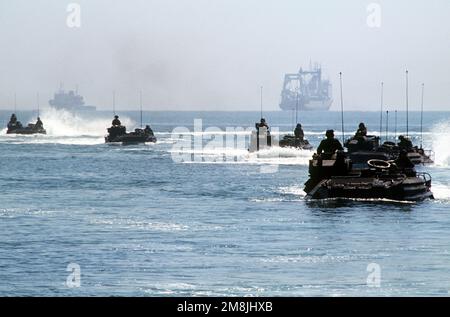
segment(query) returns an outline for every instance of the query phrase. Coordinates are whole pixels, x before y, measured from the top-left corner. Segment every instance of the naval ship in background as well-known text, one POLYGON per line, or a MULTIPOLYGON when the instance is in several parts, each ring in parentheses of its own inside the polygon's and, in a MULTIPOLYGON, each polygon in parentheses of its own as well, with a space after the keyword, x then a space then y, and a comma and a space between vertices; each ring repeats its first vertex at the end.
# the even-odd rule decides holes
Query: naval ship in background
POLYGON ((58 109, 62 109, 74 112, 81 111, 96 111, 96 106, 85 105, 83 96, 78 94, 78 89, 74 90, 64 91, 62 85, 61 85, 60 89, 54 94, 54 98, 49 101, 49 105, 54 108, 58 109))
POLYGON ((303 70, 301 67, 298 73, 288 74, 285 75, 281 97, 280 108, 283 110, 291 110, 310 111, 319 110, 324 111, 329 110, 332 103, 332 87, 330 81, 322 79, 322 68, 316 63, 314 67, 310 66, 309 70, 303 70))

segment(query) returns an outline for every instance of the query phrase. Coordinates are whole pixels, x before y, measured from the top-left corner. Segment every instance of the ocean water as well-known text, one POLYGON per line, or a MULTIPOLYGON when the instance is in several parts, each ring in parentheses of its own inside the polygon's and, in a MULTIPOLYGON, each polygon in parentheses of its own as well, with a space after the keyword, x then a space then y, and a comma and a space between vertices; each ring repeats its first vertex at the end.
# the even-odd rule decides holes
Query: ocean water
MULTIPOLYGON (((240 295, 267 296, 423 296, 448 296, 450 291, 450 112, 426 112, 424 116, 423 147, 435 151, 435 164, 417 168, 432 174, 435 199, 418 203, 379 201, 304 201, 303 185, 308 177, 308 161, 313 152, 290 149, 270 149, 258 155, 247 153, 244 143, 259 117, 259 112, 144 112, 144 122, 151 124, 158 139, 156 144, 124 146, 105 145, 103 137, 112 118, 109 112, 78 115, 47 109, 40 113, 48 134, 36 136, 13 136, 0 133, 0 295, 63 296, 162 296, 240 295), (202 128, 194 127, 194 119, 202 119, 202 128), (74 265, 80 268, 74 273, 69 269, 74 265), (229 130, 235 127, 242 127, 237 133, 229 130)), ((340 138, 340 114, 336 112, 322 113, 300 113, 306 136, 316 148, 327 128, 334 128, 340 138)), ((353 132, 360 121, 365 122, 371 134, 379 134, 379 114, 375 112, 346 112, 345 117, 346 136, 353 132)), ((286 112, 268 112, 263 114, 274 130, 278 128, 281 134, 292 130, 292 115, 286 112)), ((388 139, 405 132, 405 114, 399 111, 396 128, 393 113, 389 117, 388 139)), ((409 130, 415 144, 420 144, 420 112, 411 112, 409 130)), ((118 112, 123 122, 129 128, 139 125, 139 112, 118 112)), ((20 112, 19 119, 25 122, 36 116, 31 112, 20 112)), ((0 125, 6 126, 10 113, 3 111, 0 115, 0 125)))

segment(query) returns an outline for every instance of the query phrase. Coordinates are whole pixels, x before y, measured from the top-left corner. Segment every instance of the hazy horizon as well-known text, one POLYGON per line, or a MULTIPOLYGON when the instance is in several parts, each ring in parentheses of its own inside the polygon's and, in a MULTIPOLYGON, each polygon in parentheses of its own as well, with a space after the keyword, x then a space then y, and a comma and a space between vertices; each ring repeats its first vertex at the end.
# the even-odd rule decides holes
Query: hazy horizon
POLYGON ((344 3, 323 0, 312 2, 288 0, 280 1, 233 0, 151 1, 138 0, 113 2, 104 0, 54 1, 48 0, 27 1, 22 0, 12 1, 0 0, 0 35, 4 42, 0 55, 0 110, 13 109, 15 92, 19 111, 36 108, 36 92, 40 94, 40 106, 44 107, 62 82, 65 89, 78 89, 88 105, 95 105, 100 110, 109 110, 112 104, 112 91, 116 91, 116 110, 137 110, 139 102, 139 90, 143 91, 144 110, 201 111, 259 111, 260 86, 264 87, 264 111, 279 111, 278 106, 284 75, 309 66, 310 61, 321 63, 325 75, 333 84, 333 104, 331 110, 340 110, 338 72, 343 72, 345 110, 378 111, 380 104, 380 82, 384 81, 384 102, 386 109, 405 110, 405 69, 409 69, 409 103, 411 112, 420 109, 421 84, 425 83, 425 110, 445 111, 450 108, 450 38, 450 1, 438 0, 429 3, 422 1, 367 1, 351 0, 344 3), (68 3, 79 3, 81 10, 81 28, 67 27, 68 3), (380 27, 370 27, 366 20, 371 13, 366 10, 371 3, 380 4, 380 27))

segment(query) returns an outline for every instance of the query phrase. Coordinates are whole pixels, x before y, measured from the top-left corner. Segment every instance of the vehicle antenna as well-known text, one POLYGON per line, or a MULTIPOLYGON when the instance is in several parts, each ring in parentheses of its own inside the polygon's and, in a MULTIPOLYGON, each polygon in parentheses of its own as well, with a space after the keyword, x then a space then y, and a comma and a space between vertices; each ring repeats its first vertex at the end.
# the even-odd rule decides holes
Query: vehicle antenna
POLYGON ((420 127, 421 140, 420 143, 420 148, 422 148, 423 142, 423 113, 424 95, 424 83, 422 83, 422 87, 421 102, 421 110, 420 127))
POLYGON ((140 100, 140 123, 142 129, 143 126, 143 117, 142 102, 142 89, 139 94, 140 100))
POLYGON ((386 141, 388 141, 388 129, 389 125, 388 127, 389 121, 389 112, 387 109, 386 114, 386 141))
POLYGON ((40 115, 40 111, 39 98, 39 91, 36 96, 37 100, 37 117, 41 116, 40 115))
POLYGON ((340 79, 340 91, 341 109, 341 120, 342 136, 342 140, 343 144, 345 143, 344 136, 344 111, 343 98, 342 81, 342 72, 339 73, 340 79))
POLYGON ((381 97, 380 114, 380 140, 381 142, 382 132, 382 128, 383 112, 383 92, 384 84, 385 83, 381 82, 381 97))
POLYGON ((408 70, 406 70, 406 135, 408 138, 409 134, 409 106, 408 101, 409 103, 408 96, 408 70))
POLYGON ((260 89, 260 110, 261 118, 263 118, 263 86, 261 86, 260 89))
POLYGON ((395 122, 394 135, 395 137, 394 142, 397 138, 397 110, 395 110, 395 114, 394 119, 395 117, 395 122))
POLYGON ((113 115, 116 115, 115 104, 115 90, 113 90, 113 94, 112 98, 113 97, 112 101, 113 105, 113 115))

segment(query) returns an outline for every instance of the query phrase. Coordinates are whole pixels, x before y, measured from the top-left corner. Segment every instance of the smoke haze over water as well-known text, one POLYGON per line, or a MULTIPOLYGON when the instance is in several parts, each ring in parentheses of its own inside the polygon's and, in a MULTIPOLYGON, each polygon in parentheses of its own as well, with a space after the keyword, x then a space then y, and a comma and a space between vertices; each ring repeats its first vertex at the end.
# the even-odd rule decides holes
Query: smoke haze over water
POLYGON ((377 1, 381 9, 381 26, 373 29, 367 25, 369 1, 316 1, 302 2, 291 0, 277 1, 235 0, 209 1, 205 0, 185 1, 178 0, 132 1, 80 0, 81 14, 81 28, 70 28, 66 25, 68 1, 12 1, 0 0, 0 34, 4 44, 0 53, 0 109, 12 109, 15 91, 19 108, 30 109, 36 106, 36 91, 41 93, 40 103, 44 106, 62 81, 66 89, 74 89, 77 84, 86 102, 104 110, 111 108, 112 90, 116 90, 117 109, 138 109, 138 91, 143 89, 144 107, 148 110, 257 110, 259 106, 259 86, 264 86, 264 107, 268 110, 277 110, 284 73, 297 71, 300 66, 307 67, 310 60, 320 62, 333 84, 334 103, 331 109, 338 110, 338 71, 344 73, 344 96, 347 109, 362 110, 377 110, 379 103, 379 82, 385 82, 385 104, 390 105, 404 105, 404 71, 407 66, 410 72, 410 106, 417 111, 420 103, 420 83, 425 82, 425 102, 427 109, 446 110, 450 104, 449 85, 450 57, 450 22, 448 18, 450 4, 447 0, 425 1, 377 1))

